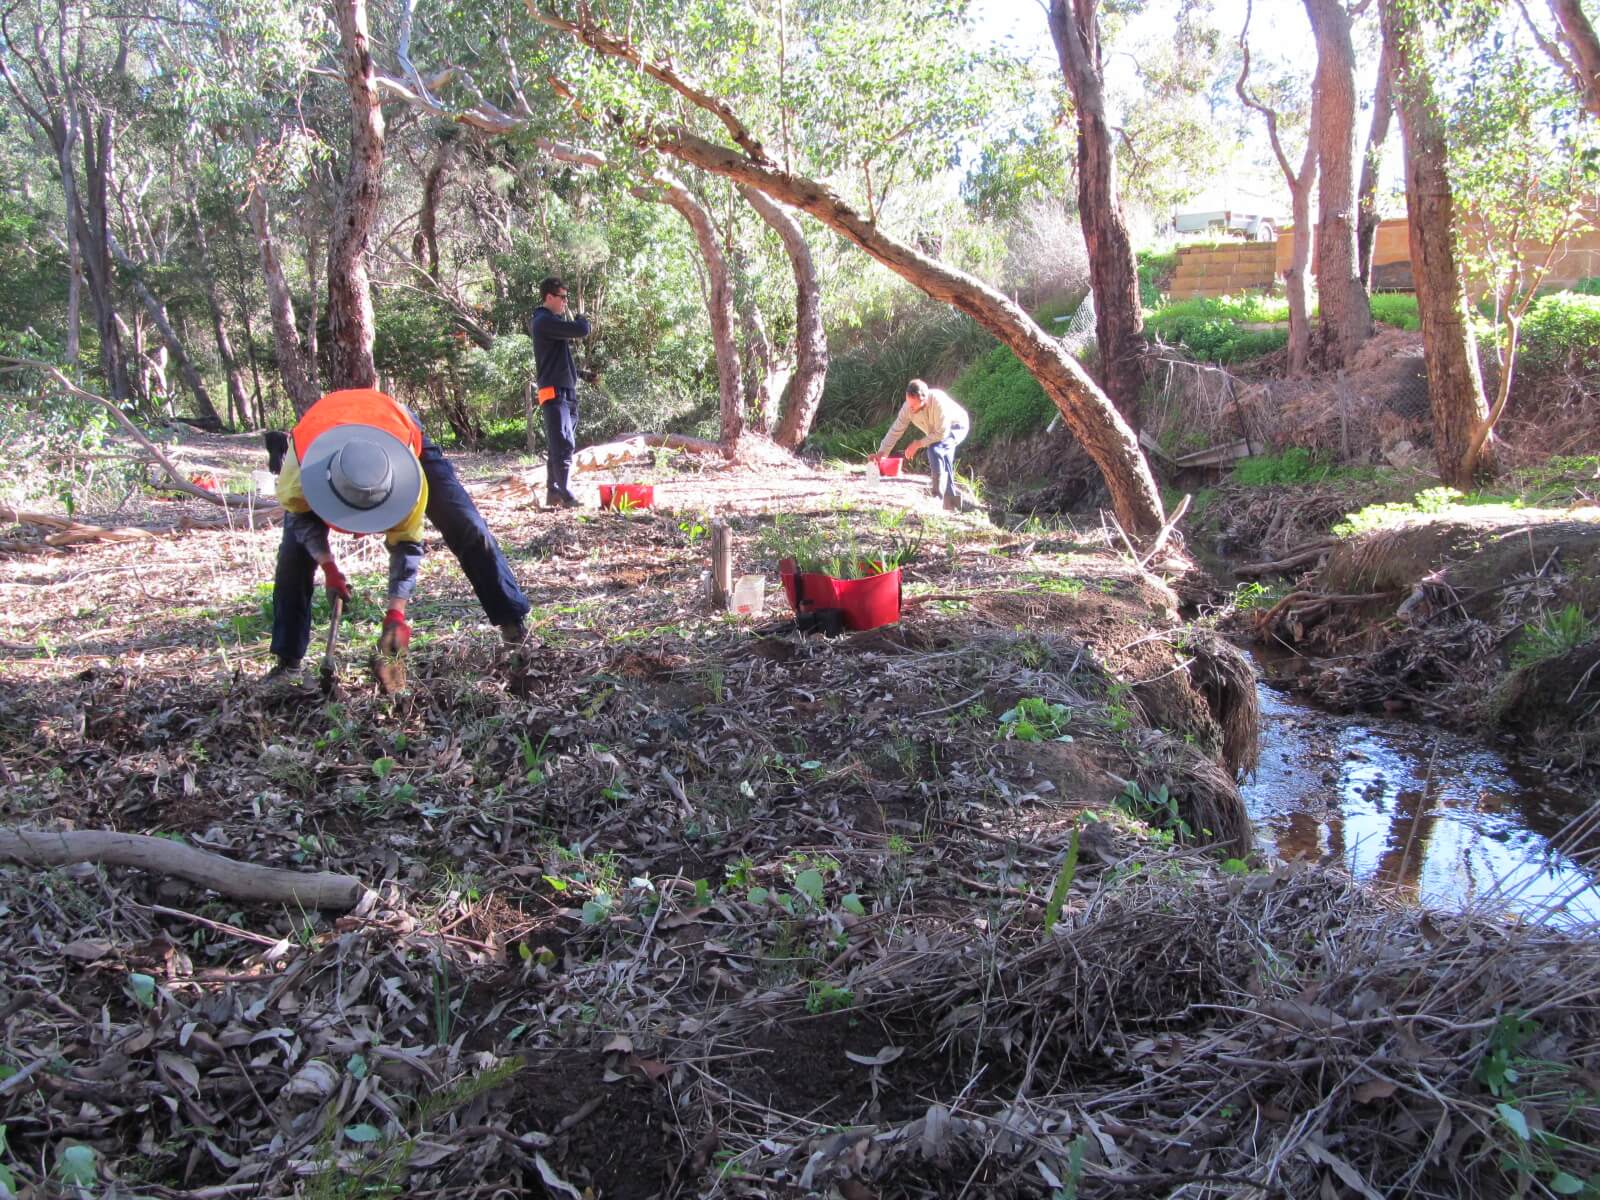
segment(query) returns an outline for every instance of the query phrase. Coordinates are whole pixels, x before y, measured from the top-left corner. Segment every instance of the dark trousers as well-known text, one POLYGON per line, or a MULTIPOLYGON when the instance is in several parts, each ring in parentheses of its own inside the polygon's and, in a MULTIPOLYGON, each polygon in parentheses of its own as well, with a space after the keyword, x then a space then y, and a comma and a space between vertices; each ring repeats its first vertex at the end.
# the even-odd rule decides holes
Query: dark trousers
POLYGON ((547 444, 547 491, 555 495, 570 496, 570 473, 575 450, 575 443, 578 415, 578 404, 575 389, 557 388, 555 397, 542 405, 547 444))
MULTIPOLYGON (((420 463, 430 491, 425 513, 461 566, 491 623, 497 626, 520 622, 532 607, 517 583, 502 551, 450 463, 431 440, 424 437, 420 463)), ((271 653, 286 660, 303 659, 309 644, 317 563, 287 528, 280 543, 274 582, 274 608, 271 653)))
POLYGON ((927 449, 932 495, 945 500, 958 496, 955 479, 954 459, 956 449, 968 434, 968 426, 963 423, 953 423, 944 439, 928 445, 927 449))

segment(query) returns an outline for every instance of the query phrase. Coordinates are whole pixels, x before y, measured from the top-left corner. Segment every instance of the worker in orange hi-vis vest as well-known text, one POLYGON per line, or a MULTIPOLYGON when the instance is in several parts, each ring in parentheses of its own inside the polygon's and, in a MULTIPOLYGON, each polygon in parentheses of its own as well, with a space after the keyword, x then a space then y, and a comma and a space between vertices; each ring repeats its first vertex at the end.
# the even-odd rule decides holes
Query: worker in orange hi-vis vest
POLYGON ((588 337, 592 327, 584 315, 568 319, 568 288, 560 278, 548 277, 540 283, 541 302, 528 323, 535 350, 537 397, 543 414, 547 441, 547 506, 568 508, 580 506, 570 489, 570 474, 575 448, 577 417, 576 383, 579 377, 592 378, 591 373, 577 370, 572 351, 572 342, 588 337))
POLYGON ((400 664, 394 677, 404 680, 403 663, 411 632, 405 609, 415 590, 423 554, 422 525, 424 514, 441 530, 507 643, 520 642, 525 635, 524 618, 529 607, 491 534, 440 449, 425 436, 414 414, 390 397, 373 389, 347 389, 326 394, 307 411, 289 435, 275 490, 286 512, 275 575, 272 649, 275 675, 298 669, 308 647, 316 570, 320 566, 327 593, 349 603, 350 589, 329 544, 329 529, 357 535, 384 533, 389 552, 387 601, 379 642, 379 661, 400 664))

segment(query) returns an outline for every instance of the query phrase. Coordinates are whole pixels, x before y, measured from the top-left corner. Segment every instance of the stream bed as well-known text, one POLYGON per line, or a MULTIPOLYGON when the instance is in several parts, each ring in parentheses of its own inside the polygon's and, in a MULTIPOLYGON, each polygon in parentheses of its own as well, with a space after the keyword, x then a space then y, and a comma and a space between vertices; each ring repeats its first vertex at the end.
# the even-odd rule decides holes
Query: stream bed
POLYGON ((1255 655, 1262 720, 1259 768, 1241 787, 1260 841, 1282 858, 1342 862, 1356 877, 1430 907, 1506 912, 1559 926, 1600 926, 1600 856, 1591 848, 1585 866, 1549 844, 1569 822, 1598 801, 1556 779, 1512 763, 1484 743, 1411 721, 1373 714, 1342 715, 1322 710, 1291 690, 1274 663, 1255 655))

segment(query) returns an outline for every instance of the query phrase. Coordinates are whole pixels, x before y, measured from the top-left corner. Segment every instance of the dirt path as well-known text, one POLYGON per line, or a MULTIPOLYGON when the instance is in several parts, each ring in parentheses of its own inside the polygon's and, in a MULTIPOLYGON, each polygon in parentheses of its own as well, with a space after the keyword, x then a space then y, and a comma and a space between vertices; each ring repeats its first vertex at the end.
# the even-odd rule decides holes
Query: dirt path
MULTIPOLYGON (((1300 1196, 1356 1167, 1384 1191, 1418 1166, 1366 1130, 1398 1119, 1350 1096, 1393 1031, 1328 1025, 1367 1014, 1360 986, 1401 1002, 1431 948, 1341 877, 1314 871, 1231 875, 1172 845, 1174 834, 1223 831, 1226 731, 1204 696, 1205 639, 1175 626, 1173 597, 1092 529, 1039 525, 1014 533, 936 511, 916 486, 806 470, 656 474, 658 510, 634 515, 540 512, 513 459, 464 466, 532 601, 537 647, 520 658, 500 648, 448 553, 431 544, 418 601, 410 692, 324 703, 312 679, 262 682, 274 530, 206 530, 0 561, 0 817, 5 823, 160 834, 255 863, 350 873, 374 890, 353 913, 312 913, 233 903, 175 881, 123 869, 0 867, 0 1005, 9 1165, 32 1183, 83 1166, 118 1194, 168 1196, 925 1196, 1174 1195, 1198 1181, 1300 1196), (806 638, 707 611, 700 591, 712 508, 734 526, 740 568, 767 572, 794 531, 844 520, 862 545, 917 542, 901 624, 838 639, 806 638), (1309 954, 1348 929, 1348 948, 1309 954)), ((1403 1070, 1459 1092, 1454 1066, 1505 1004, 1543 1009, 1555 1060, 1594 1046, 1589 957, 1541 943, 1502 949, 1506 975, 1464 981, 1434 1051, 1403 1070)), ((361 598, 347 658, 351 683, 376 627, 382 550, 341 550, 361 598)), ((1491 1155, 1458 1155, 1419 1168, 1471 1195, 1505 1180, 1491 1155)), ((1594 1143, 1552 1084, 1545 1126, 1594 1143)))

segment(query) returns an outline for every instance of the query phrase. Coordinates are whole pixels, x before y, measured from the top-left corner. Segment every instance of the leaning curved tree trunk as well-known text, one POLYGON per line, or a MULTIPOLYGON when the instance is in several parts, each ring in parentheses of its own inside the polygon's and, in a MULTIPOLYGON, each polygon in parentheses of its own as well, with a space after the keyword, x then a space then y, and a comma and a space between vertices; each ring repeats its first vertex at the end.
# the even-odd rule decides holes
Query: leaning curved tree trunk
POLYGON ((1436 451, 1441 479, 1450 486, 1470 490, 1480 475, 1493 473, 1496 454, 1492 433, 1486 435, 1488 413, 1456 247, 1453 196, 1447 168, 1447 150, 1436 97, 1426 63, 1421 27, 1408 0, 1379 0, 1385 48, 1394 71, 1395 99, 1403 136, 1411 260, 1421 322, 1436 451))
POLYGON ((373 357, 374 317, 366 258, 367 243, 379 204, 384 147, 384 123, 378 99, 368 28, 365 0, 337 0, 335 7, 343 49, 343 67, 351 101, 351 149, 344 185, 336 208, 329 246, 328 269, 331 376, 333 388, 377 388, 378 380, 373 357))
POLYGON ((1136 265, 1127 228, 1117 197, 1115 155, 1104 99, 1097 0, 1051 0, 1048 20, 1063 72, 1072 94, 1078 125, 1077 156, 1078 210, 1087 248, 1095 307, 1097 343, 1105 389, 1128 424, 1138 429, 1140 396, 1145 378, 1143 325, 1136 265))
POLYGON ((1317 136, 1320 181, 1318 190, 1317 275, 1321 320, 1328 366, 1347 367, 1358 349, 1371 335, 1372 323, 1369 299, 1357 268, 1354 151, 1355 106, 1354 61, 1350 16, 1342 0, 1304 0, 1317 44, 1318 64, 1313 86, 1320 110, 1317 136))
POLYGON ((1579 0, 1549 0, 1549 6, 1560 28, 1560 36, 1570 55, 1570 60, 1562 64, 1577 87, 1585 107, 1594 119, 1600 119, 1600 39, 1579 0))
POLYGON ((168 351, 176 362, 181 376, 196 402, 199 417, 219 429, 223 423, 195 366, 179 336, 172 326, 165 307, 144 282, 139 268, 113 236, 108 235, 108 246, 116 260, 126 273, 135 294, 140 300, 168 351))
POLYGON ((888 236, 824 185, 708 141, 682 128, 658 128, 650 139, 658 151, 755 189, 813 216, 927 294, 962 310, 1006 344, 1037 380, 1102 473, 1120 521, 1130 532, 1153 536, 1163 525, 1161 502, 1154 480, 1131 427, 1078 363, 1013 301, 975 278, 928 257, 888 236))
POLYGON ((796 369, 788 387, 784 407, 773 437, 777 444, 791 451, 797 450, 807 437, 820 403, 829 365, 829 355, 821 311, 820 287, 810 250, 799 222, 783 207, 755 188, 741 186, 738 191, 779 236, 789 257, 796 284, 796 369))

